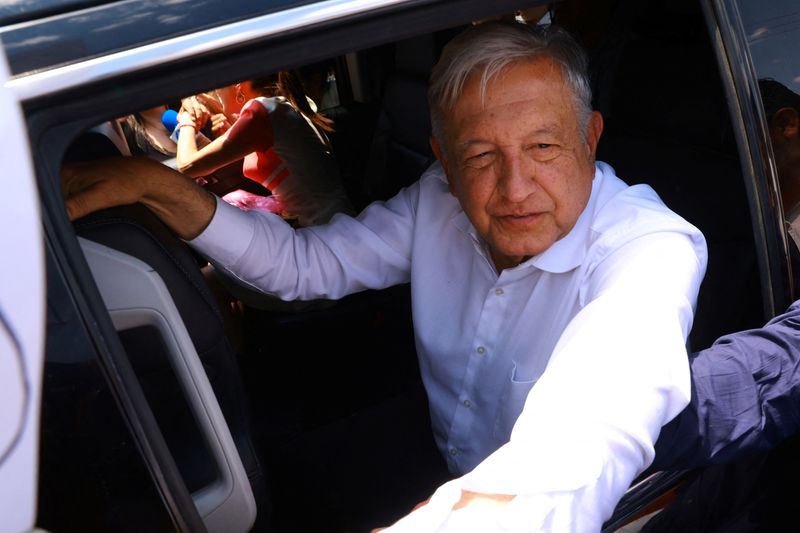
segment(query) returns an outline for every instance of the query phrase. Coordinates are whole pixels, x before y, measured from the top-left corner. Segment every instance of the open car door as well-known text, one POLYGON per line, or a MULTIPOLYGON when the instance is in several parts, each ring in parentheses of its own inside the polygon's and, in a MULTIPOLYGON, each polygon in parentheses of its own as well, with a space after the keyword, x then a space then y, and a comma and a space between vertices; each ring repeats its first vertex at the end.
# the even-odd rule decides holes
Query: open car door
POLYGON ((7 531, 27 531, 33 528, 36 514, 39 411, 44 338, 44 260, 37 189, 31 162, 26 131, 18 102, 5 84, 9 77, 5 57, 0 55, 0 129, 3 133, 3 140, 0 144, 0 158, 4 166, 4 191, 0 198, 0 246, 4 257, 0 262, 0 516, 7 531))

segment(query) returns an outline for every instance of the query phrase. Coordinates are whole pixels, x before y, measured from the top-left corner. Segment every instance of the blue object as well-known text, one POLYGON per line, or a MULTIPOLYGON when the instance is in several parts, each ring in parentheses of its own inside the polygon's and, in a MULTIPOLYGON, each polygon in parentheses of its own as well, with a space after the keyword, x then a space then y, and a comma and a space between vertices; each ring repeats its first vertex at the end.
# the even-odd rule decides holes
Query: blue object
POLYGON ((163 125, 168 133, 171 135, 173 134, 178 123, 178 114, 175 110, 167 109, 162 115, 161 120, 163 125))

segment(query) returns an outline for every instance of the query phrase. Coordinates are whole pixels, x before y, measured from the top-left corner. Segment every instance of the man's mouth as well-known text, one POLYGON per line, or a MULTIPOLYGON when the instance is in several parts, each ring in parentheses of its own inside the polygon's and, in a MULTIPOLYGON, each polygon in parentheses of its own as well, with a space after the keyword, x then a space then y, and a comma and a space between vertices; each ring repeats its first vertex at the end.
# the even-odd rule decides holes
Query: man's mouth
POLYGON ((502 215, 498 217, 503 223, 518 226, 516 225, 523 226, 532 223, 536 221, 544 215, 541 213, 512 213, 510 214, 502 215))

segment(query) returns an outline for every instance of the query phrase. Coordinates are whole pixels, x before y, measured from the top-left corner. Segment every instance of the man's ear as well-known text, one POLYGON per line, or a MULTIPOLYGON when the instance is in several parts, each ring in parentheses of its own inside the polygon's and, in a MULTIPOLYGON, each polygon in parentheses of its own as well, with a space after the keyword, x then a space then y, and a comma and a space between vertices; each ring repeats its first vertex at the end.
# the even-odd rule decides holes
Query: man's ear
POLYGON ((590 115, 587 125, 586 140, 590 155, 593 161, 596 159, 596 153, 598 144, 604 127, 604 123, 602 115, 597 111, 593 111, 590 115))
POLYGON ((447 177, 449 188, 451 194, 455 195, 454 184, 450 174, 444 152, 442 148, 437 141, 434 136, 430 136, 429 141, 431 148, 435 156, 441 165, 447 177))
POLYGON ((785 138, 797 137, 800 133, 800 120, 796 109, 789 107, 781 108, 775 113, 770 121, 770 125, 773 129, 778 131, 785 138))

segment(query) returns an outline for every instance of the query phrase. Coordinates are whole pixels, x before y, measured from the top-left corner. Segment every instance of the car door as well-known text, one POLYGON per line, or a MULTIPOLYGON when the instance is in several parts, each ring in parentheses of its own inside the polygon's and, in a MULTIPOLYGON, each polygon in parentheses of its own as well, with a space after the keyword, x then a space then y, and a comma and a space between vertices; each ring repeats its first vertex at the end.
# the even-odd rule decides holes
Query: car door
POLYGON ((0 57, 0 121, 3 132, 3 141, 0 145, 0 159, 7 162, 4 183, 5 191, 0 200, 0 246, 4 251, 0 267, 0 514, 3 518, 3 527, 11 531, 28 531, 34 527, 37 498, 38 428, 44 336, 44 261, 38 199, 22 113, 14 94, 3 86, 9 77, 4 57, 0 57))
MULTIPOLYGON (((8 84, 25 106, 42 204, 41 218, 44 230, 47 313, 39 480, 36 526, 60 531, 237 530, 251 514, 249 505, 209 522, 208 513, 216 513, 217 501, 206 498, 208 491, 189 486, 177 462, 203 446, 173 450, 165 440, 154 406, 136 375, 135 360, 152 354, 151 346, 139 347, 126 342, 129 331, 164 330, 156 314, 169 317, 168 305, 144 319, 145 312, 131 320, 129 312, 153 306, 141 299, 143 291, 132 275, 152 279, 146 267, 76 239, 74 229, 65 216, 58 178, 62 155, 75 137, 117 113, 166 92, 173 98, 206 82, 217 63, 220 79, 231 78, 266 58, 265 66, 301 52, 312 61, 332 46, 343 54, 351 45, 352 26, 336 23, 340 17, 351 16, 358 21, 364 46, 384 40, 381 28, 389 26, 400 36, 441 24, 430 12, 448 13, 449 7, 442 1, 419 11, 407 10, 397 19, 387 16, 374 25, 372 12, 383 15, 387 7, 411 2, 333 2, 311 7, 297 6, 290 12, 276 12, 281 3, 210 2, 194 6, 164 2, 114 2, 74 12, 68 7, 48 18, 35 18, 0 29, 14 77, 8 84), (268 55, 262 47, 244 53, 234 63, 229 48, 266 40, 276 43, 268 55), (311 21, 330 26, 330 34, 309 32, 293 43, 284 35, 297 35, 311 21), (240 59, 248 53, 254 56, 249 62, 240 59), (187 9, 203 17, 186 16, 187 9)), ((235 456, 222 454, 218 470, 235 463, 235 456)), ((202 381, 198 374, 184 375, 186 383, 202 381)), ((472 1, 472 7, 478 14, 489 9, 472 1)), ((205 441, 225 431, 221 428, 207 433, 205 441)), ((152 294, 164 295, 163 287, 152 294)))

